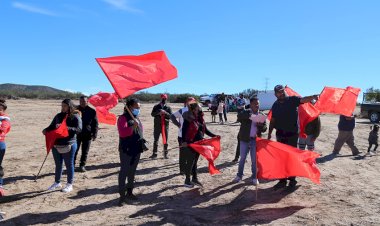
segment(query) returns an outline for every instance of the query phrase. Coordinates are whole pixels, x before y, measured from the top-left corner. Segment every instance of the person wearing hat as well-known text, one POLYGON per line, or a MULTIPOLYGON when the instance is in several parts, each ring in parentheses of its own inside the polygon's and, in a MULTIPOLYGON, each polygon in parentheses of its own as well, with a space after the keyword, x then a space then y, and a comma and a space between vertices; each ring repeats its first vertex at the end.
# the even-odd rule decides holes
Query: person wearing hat
MULTIPOLYGON (((185 103, 184 104, 185 106, 172 114, 170 118, 173 123, 174 124, 179 128, 178 135, 178 141, 180 148, 182 144, 182 128, 184 119, 183 118, 183 114, 188 111, 189 104, 196 103, 196 101, 194 97, 188 97, 185 103)), ((180 150, 179 155, 179 162, 180 174, 184 174, 184 161, 183 154, 180 150)))
MULTIPOLYGON (((299 134, 298 115, 298 108, 301 104, 310 102, 314 100, 318 100, 319 96, 315 95, 303 97, 293 96, 289 96, 286 94, 284 86, 280 85, 276 85, 274 88, 275 95, 277 99, 272 106, 271 110, 272 112, 272 117, 270 122, 268 135, 268 139, 271 139, 273 129, 276 129, 276 139, 278 142, 286 144, 297 148, 299 134)), ((286 178, 280 179, 278 183, 274 187, 275 190, 286 187, 288 179, 290 181, 288 187, 289 190, 294 190, 296 186, 297 182, 295 177, 286 178)))
POLYGON ((167 140, 168 140, 169 120, 172 113, 172 109, 166 103, 168 98, 167 94, 161 94, 161 102, 154 106, 151 113, 152 117, 154 117, 154 137, 153 150, 153 154, 149 157, 153 159, 157 158, 157 154, 158 144, 159 137, 162 132, 162 126, 164 126, 165 130, 166 143, 164 143, 164 158, 168 159, 168 150, 167 152, 168 147, 167 140), (162 125, 161 121, 164 121, 164 125, 162 125))
POLYGON ((5 138, 7 134, 10 130, 11 128, 10 119, 8 115, 6 115, 6 111, 7 107, 6 101, 4 99, 0 99, 0 197, 5 195, 3 188, 3 179, 4 173, 2 165, 2 162, 5 154, 6 148, 5 138))
POLYGON ((66 186, 61 190, 66 193, 71 192, 73 188, 74 170, 74 159, 75 153, 77 149, 77 134, 81 132, 82 128, 82 123, 81 119, 79 115, 75 114, 75 108, 73 102, 69 99, 63 99, 61 106, 61 112, 56 115, 49 126, 42 131, 44 135, 48 132, 59 128, 65 118, 67 126, 69 135, 68 137, 56 139, 52 152, 56 168, 55 169, 55 182, 47 190, 55 190, 61 188, 62 186, 60 182, 62 174, 62 166, 64 161, 66 166, 67 178, 67 182, 66 186))

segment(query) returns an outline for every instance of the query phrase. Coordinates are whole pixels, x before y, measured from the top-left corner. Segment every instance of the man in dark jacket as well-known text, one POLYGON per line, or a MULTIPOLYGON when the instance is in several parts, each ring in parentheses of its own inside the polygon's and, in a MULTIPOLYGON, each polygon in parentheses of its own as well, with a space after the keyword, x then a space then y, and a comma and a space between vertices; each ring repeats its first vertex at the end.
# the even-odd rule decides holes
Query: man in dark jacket
POLYGON ((164 141, 164 158, 168 159, 168 150, 167 152, 168 146, 167 142, 168 138, 168 134, 170 115, 171 117, 172 112, 171 108, 166 104, 167 98, 168 98, 166 94, 162 94, 161 97, 161 102, 153 107, 151 114, 154 119, 154 137, 153 150, 153 154, 149 157, 153 159, 157 158, 157 154, 158 144, 159 137, 162 132, 162 120, 164 123, 166 141, 164 141))
POLYGON ((80 104, 77 109, 81 112, 82 126, 82 131, 78 134, 77 139, 77 150, 75 155, 74 166, 76 161, 79 150, 82 144, 82 154, 80 160, 80 165, 78 171, 85 172, 87 168, 85 168, 89 150, 90 148, 91 140, 93 141, 96 139, 98 130, 98 120, 96 115, 96 111, 92 108, 88 106, 88 98, 85 96, 80 96, 80 104))
MULTIPOLYGON (((268 139, 271 139, 272 132, 275 127, 276 131, 276 139, 278 142, 286 144, 297 148, 299 134, 298 129, 299 129, 298 120, 298 108, 301 104, 310 102, 319 98, 319 96, 317 95, 303 97, 293 96, 288 96, 285 91, 285 87, 281 85, 276 85, 274 88, 275 95, 277 99, 272 106, 272 116, 269 127, 268 135, 268 139)), ((288 179, 290 181, 288 187, 289 190, 295 190, 297 182, 295 177, 290 177, 281 179, 274 187, 275 190, 286 187, 288 179)))
POLYGON ((352 152, 352 155, 355 156, 359 154, 360 152, 356 146, 355 145, 354 140, 354 136, 353 131, 355 127, 355 116, 353 115, 350 117, 340 115, 340 118, 338 126, 339 131, 338 136, 335 142, 334 147, 333 154, 338 155, 344 143, 346 143, 350 148, 352 152))
POLYGON ((238 115, 238 120, 241 124, 239 131, 240 149, 241 157, 239 163, 238 172, 234 182, 238 182, 242 180, 243 174, 244 166, 248 153, 250 153, 252 166, 251 168, 252 174, 252 183, 257 186, 259 182, 257 179, 256 153, 256 137, 261 137, 261 134, 266 131, 267 127, 266 126, 265 119, 263 122, 259 122, 255 121, 255 117, 258 117, 259 115, 263 115, 259 110, 259 99, 255 96, 250 98, 250 109, 245 110, 241 111, 238 115))

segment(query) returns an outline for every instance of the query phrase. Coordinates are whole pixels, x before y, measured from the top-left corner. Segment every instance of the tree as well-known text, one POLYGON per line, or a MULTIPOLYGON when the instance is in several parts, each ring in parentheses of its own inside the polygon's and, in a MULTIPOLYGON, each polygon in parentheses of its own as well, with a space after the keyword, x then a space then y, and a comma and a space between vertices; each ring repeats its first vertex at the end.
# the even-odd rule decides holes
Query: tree
POLYGON ((380 89, 376 89, 372 87, 367 89, 364 97, 364 101, 367 102, 380 102, 380 89))

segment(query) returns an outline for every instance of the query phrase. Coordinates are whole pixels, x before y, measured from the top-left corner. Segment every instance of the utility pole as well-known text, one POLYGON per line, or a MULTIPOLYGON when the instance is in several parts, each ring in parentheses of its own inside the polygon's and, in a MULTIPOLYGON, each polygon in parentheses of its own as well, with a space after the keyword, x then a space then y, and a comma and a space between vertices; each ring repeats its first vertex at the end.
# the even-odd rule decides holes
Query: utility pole
POLYGON ((269 78, 267 77, 265 77, 265 92, 267 92, 268 88, 269 78))

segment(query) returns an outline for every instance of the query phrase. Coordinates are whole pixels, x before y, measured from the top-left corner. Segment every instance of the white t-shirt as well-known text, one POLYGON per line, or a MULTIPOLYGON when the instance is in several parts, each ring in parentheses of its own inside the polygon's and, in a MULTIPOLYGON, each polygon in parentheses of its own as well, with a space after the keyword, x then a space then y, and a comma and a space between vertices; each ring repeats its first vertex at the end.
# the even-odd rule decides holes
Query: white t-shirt
POLYGON ((176 118, 177 118, 180 124, 180 127, 178 133, 178 137, 182 137, 182 128, 184 120, 182 114, 183 116, 183 113, 188 111, 188 107, 184 107, 180 109, 172 114, 176 118))

